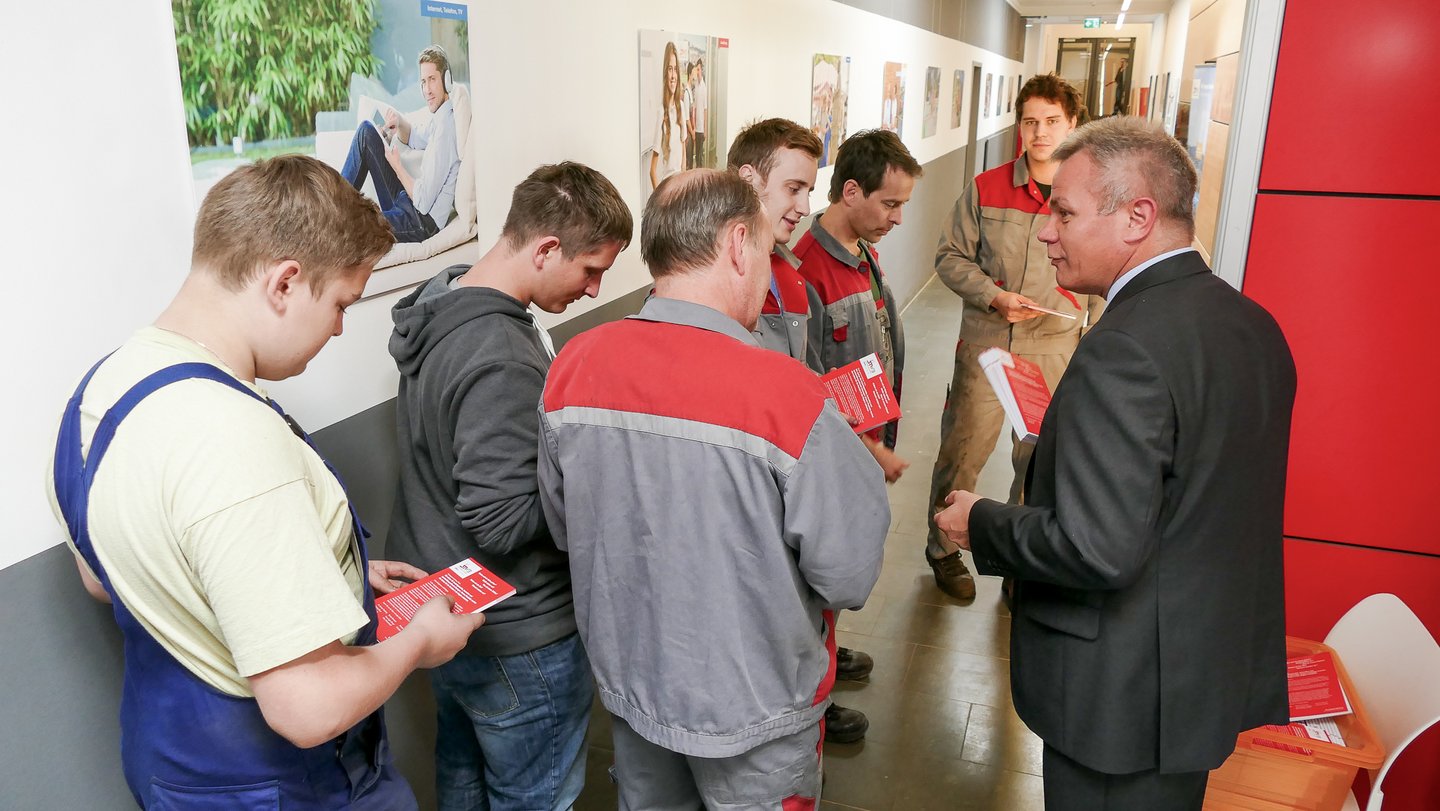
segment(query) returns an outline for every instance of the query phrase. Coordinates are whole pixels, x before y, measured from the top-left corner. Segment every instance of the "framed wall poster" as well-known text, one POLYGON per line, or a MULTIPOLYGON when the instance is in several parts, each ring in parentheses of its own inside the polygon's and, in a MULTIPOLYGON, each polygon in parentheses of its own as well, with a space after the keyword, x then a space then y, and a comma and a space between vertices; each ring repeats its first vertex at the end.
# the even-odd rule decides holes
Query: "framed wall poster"
POLYGON ((995 115, 998 117, 1001 113, 1001 108, 1003 100, 1005 96, 1005 76, 998 76, 995 99, 995 115))
POLYGON ((933 136, 937 132, 940 95, 941 71, 939 67, 927 67, 922 120, 922 138, 933 136))
POLYGON ((984 119, 991 117, 992 84, 993 78, 992 74, 986 73, 984 80, 984 85, 982 111, 984 119))
POLYGON ((905 67, 904 63, 885 62, 882 85, 882 101, 881 128, 895 132, 903 137, 904 102, 905 94, 905 67))
POLYGON ((963 70, 955 69, 952 84, 952 102, 950 122, 950 129, 959 128, 962 122, 964 74, 963 70))
MULTIPOLYGON (((465 2, 394 0, 343 0, 319 5, 301 0, 272 0, 257 23, 248 15, 216 13, 215 4, 191 0, 171 0, 196 205, 218 181, 240 166, 282 154, 310 154, 337 170, 399 222, 406 206, 430 217, 436 229, 397 226, 397 244, 375 265, 378 270, 417 262, 475 241, 478 228, 473 167, 467 166, 473 117, 470 93, 468 6, 465 2), (378 159, 393 143, 416 188, 401 198, 402 183, 386 159, 378 159)), ((405 274, 377 273, 365 290, 368 296, 414 282, 405 274)))
POLYGON ((811 115, 810 123, 811 130, 822 141, 822 152, 817 165, 822 168, 834 162, 836 152, 847 134, 847 127, 850 57, 825 54, 815 54, 812 61, 811 115))
POLYGON ((659 30, 639 31, 639 140, 641 189, 645 199, 666 176, 695 167, 716 168, 724 166, 727 143, 725 122, 729 45, 728 38, 659 30))

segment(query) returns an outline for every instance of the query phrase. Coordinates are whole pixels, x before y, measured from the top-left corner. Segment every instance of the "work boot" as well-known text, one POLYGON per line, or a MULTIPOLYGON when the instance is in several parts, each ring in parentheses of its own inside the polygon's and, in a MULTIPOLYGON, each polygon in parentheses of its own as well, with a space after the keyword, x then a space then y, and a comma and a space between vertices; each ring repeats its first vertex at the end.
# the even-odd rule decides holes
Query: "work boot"
POLYGON ((974 579, 963 562, 961 551, 958 550, 941 558, 926 557, 933 571, 937 587, 946 594, 958 600, 966 601, 973 600, 976 594, 974 579))
POLYGON ((837 665, 836 676, 837 680, 856 681, 865 679, 871 672, 874 664, 871 656, 866 653, 842 647, 838 647, 837 652, 837 665))
POLYGON ((825 711, 825 741, 835 743, 852 743, 863 739, 868 728, 868 720, 863 712, 833 704, 825 711))

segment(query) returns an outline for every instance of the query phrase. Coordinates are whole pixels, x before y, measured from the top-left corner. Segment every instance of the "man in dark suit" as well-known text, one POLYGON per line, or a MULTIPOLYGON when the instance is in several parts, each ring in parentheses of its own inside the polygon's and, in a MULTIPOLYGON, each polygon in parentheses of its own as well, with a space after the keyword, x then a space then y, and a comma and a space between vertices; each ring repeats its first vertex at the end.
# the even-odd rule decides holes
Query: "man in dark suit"
POLYGON ((955 490, 936 524, 973 553, 980 573, 1016 577, 1011 651, 1013 700, 1020 717, 1043 739, 1046 809, 1200 809, 1209 772, 1232 752, 1237 732, 1287 720, 1282 561, 1282 511, 1295 371, 1286 342, 1271 316, 1214 275, 1191 246, 1196 175, 1184 149, 1174 139, 1137 118, 1108 118, 1080 128, 1060 147, 1049 224, 1041 233, 1061 285, 1076 292, 1106 296, 1107 313, 1081 342, 1045 416, 1023 506, 1007 505, 955 490))

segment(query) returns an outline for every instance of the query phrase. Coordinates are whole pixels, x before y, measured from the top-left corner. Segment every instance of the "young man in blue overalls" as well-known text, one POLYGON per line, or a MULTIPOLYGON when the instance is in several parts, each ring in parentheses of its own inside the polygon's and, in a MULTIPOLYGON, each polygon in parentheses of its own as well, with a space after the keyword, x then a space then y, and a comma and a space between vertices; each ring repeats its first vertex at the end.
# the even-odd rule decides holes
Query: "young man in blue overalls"
POLYGON ((363 531, 338 479, 299 429, 254 382, 296 376, 340 328, 345 307, 359 299, 374 264, 393 240, 382 214, 331 169, 311 158, 288 155, 238 169, 214 186, 198 213, 191 271, 169 308, 88 373, 67 406, 57 441, 51 485, 54 511, 67 528, 87 592, 112 605, 125 639, 125 682, 121 705, 122 767, 136 801, 144 808, 414 809, 414 795, 390 762, 380 707, 412 670, 446 662, 484 618, 449 614, 449 600, 427 602, 404 632, 376 645, 373 595, 424 573, 403 564, 367 560, 363 531))

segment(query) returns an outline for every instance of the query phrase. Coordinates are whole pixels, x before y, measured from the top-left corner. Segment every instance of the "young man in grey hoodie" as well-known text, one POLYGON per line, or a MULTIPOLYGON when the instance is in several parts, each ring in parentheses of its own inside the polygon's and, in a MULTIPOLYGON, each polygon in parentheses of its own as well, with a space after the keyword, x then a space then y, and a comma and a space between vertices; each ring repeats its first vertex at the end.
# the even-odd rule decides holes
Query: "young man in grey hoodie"
POLYGON ((541 508, 537 483, 538 405, 553 352, 548 335, 527 310, 529 305, 557 314, 578 298, 598 294, 601 277, 630 241, 634 220, 614 186, 600 172, 571 162, 540 167, 516 187, 500 240, 472 267, 452 266, 395 305, 390 350, 401 372, 396 412, 401 477, 387 545, 390 555, 434 572, 471 556, 517 588, 517 595, 487 612, 487 624, 451 663, 431 673, 438 711, 436 766, 440 809, 569 809, 583 788, 586 731, 593 692, 589 663, 577 634, 567 559, 555 546, 541 508))

